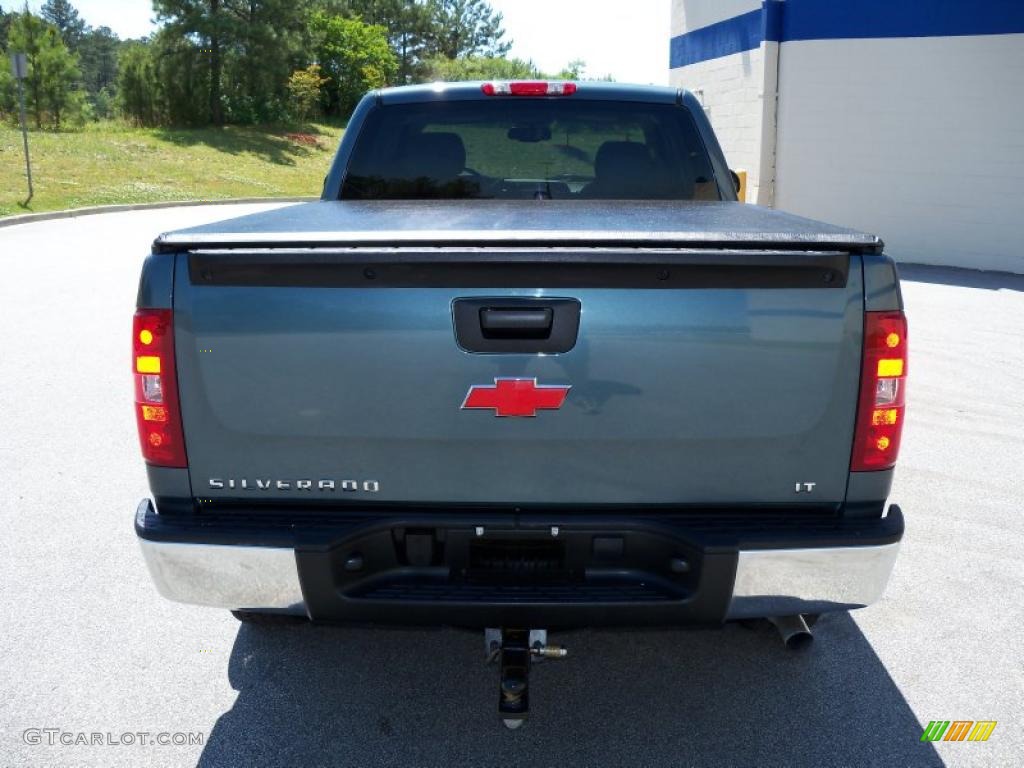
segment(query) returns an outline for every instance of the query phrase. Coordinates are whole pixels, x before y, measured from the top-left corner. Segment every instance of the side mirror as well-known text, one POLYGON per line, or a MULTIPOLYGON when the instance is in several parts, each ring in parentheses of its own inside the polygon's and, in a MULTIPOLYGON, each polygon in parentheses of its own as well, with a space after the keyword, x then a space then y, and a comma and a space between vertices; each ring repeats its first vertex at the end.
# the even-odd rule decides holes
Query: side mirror
POLYGON ((729 169, 735 191, 737 196, 737 200, 742 203, 746 203, 746 190, 747 172, 742 170, 737 172, 731 169, 729 169))

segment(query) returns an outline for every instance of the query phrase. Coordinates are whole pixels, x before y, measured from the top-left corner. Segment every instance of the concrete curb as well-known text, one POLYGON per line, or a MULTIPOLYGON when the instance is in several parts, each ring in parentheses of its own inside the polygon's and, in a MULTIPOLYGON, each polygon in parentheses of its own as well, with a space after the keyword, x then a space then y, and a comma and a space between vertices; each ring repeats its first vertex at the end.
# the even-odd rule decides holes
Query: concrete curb
POLYGON ((319 199, 319 197, 305 197, 249 198, 181 201, 93 206, 57 211, 23 214, 0 217, 0 228, 49 220, 78 217, 86 215, 178 207, 242 204, 273 203, 312 202, 319 199))

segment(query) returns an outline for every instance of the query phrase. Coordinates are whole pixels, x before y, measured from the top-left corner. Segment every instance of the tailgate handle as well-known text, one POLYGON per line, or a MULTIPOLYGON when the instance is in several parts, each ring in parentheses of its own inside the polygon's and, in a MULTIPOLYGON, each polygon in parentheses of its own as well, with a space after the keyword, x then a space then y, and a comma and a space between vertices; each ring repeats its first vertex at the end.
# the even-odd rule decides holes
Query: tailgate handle
POLYGON ((481 308, 479 313, 482 335, 488 339, 544 339, 550 336, 553 319, 553 310, 549 308, 481 308))
POLYGON ((461 350, 475 354, 560 354, 572 350, 576 344, 579 331, 581 304, 578 299, 559 297, 525 297, 491 296, 487 297, 460 297, 453 300, 451 306, 455 341, 461 350))

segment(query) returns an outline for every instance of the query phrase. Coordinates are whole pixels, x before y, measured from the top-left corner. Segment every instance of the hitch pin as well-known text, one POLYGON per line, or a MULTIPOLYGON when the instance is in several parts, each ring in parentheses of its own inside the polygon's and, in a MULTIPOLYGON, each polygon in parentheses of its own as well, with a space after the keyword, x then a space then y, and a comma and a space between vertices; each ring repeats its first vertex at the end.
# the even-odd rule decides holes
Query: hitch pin
POLYGON ((565 658, 568 654, 568 650, 564 646, 552 645, 535 645, 529 649, 532 655, 547 659, 552 659, 565 658))

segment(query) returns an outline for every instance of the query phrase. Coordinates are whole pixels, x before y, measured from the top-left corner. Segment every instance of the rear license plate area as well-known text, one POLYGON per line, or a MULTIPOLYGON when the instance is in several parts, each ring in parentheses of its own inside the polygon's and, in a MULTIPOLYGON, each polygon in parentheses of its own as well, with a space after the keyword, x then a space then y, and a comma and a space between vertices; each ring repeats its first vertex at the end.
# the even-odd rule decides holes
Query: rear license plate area
POLYGON ((560 581, 568 578, 570 574, 567 562, 565 542, 554 540, 526 539, 500 539, 470 540, 466 576, 471 580, 513 582, 560 581))

